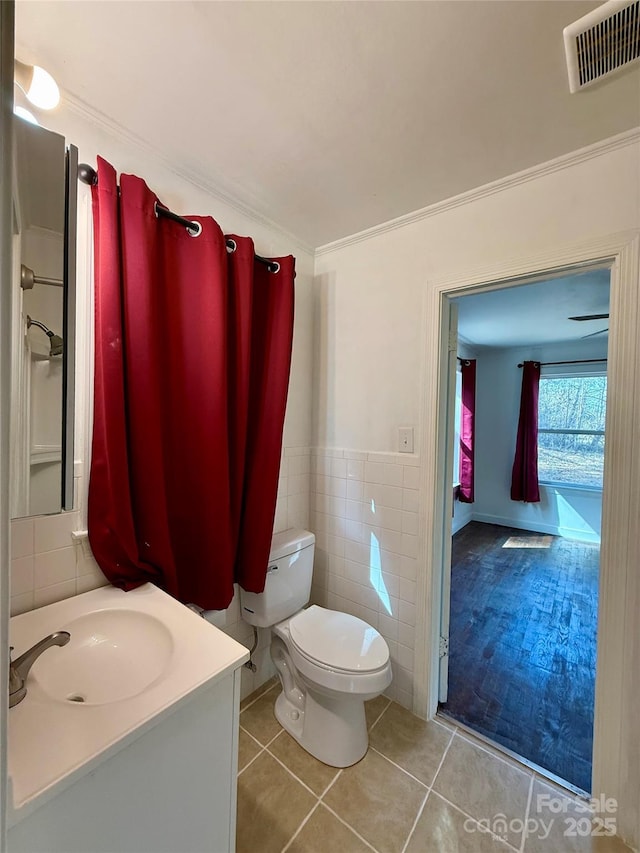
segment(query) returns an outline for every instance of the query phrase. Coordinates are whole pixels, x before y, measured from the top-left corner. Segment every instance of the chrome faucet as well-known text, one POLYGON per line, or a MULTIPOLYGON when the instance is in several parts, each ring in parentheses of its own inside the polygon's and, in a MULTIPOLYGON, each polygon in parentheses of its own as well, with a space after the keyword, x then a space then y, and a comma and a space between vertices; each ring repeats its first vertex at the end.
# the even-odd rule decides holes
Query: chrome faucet
POLYGON ((26 680, 33 664, 42 653, 52 646, 64 646, 70 641, 70 632, 58 631, 44 638, 15 660, 11 662, 11 653, 14 647, 10 647, 9 692, 9 707, 15 707, 27 694, 26 680))

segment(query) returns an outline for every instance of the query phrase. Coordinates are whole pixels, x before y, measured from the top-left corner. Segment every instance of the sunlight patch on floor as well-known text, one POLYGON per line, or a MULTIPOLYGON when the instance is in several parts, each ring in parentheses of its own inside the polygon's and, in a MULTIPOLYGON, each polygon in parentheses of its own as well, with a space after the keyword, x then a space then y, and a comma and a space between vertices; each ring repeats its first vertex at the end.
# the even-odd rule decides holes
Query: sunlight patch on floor
POLYGON ((533 535, 529 536, 512 536, 508 538, 502 546, 502 548, 550 548, 553 537, 550 535, 533 535))

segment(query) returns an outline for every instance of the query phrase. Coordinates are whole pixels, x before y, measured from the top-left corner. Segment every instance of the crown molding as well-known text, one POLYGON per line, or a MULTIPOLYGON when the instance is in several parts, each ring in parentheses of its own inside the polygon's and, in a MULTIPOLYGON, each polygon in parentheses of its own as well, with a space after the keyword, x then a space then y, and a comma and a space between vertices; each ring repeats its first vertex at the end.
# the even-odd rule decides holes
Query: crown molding
POLYGON ((639 142, 640 138, 640 126, 545 162, 433 204, 316 248, 315 253, 316 257, 350 246, 456 208, 469 203, 504 191, 528 182, 639 142))
POLYGON ((262 226, 274 231, 309 255, 317 257, 361 242, 466 204, 501 192, 566 168, 640 142, 640 126, 543 163, 387 221, 380 224, 315 248, 267 216, 224 189, 208 176, 199 171, 168 159, 161 149, 129 130, 106 114, 98 110, 67 90, 63 93, 64 101, 70 111, 91 124, 100 128, 126 145, 137 149, 146 157, 152 158, 170 172, 227 205, 238 213, 262 226))
POLYGON ((63 90, 63 101, 70 111, 95 127, 99 128, 126 145, 137 149, 147 158, 152 158, 168 171, 196 187, 256 223, 277 233, 301 250, 313 257, 315 249, 276 222, 222 188, 204 173, 168 159, 161 149, 131 131, 104 113, 98 110, 67 90, 63 90))

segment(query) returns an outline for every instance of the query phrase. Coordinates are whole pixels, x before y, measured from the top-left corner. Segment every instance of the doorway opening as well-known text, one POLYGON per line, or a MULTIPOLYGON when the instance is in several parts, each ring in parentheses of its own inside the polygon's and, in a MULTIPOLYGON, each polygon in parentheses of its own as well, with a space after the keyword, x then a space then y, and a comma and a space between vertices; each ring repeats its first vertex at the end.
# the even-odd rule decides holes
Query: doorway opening
POLYGON ((445 532, 442 589, 439 712, 578 791, 591 793, 599 573, 599 554, 604 462, 610 269, 602 267, 448 297, 450 318, 446 471, 451 473, 452 512, 446 512, 451 526, 445 532), (523 365, 536 364, 535 395, 525 388, 523 365), (522 491, 514 487, 518 465, 536 480, 522 491), (465 368, 472 364, 473 394, 465 368), (513 465, 518 445, 521 459, 513 465))

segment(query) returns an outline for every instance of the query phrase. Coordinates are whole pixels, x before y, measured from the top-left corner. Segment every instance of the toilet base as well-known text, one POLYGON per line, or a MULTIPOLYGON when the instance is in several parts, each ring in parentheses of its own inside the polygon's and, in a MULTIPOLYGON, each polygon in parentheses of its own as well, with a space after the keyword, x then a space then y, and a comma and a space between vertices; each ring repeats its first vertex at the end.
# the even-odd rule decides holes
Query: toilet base
POLYGON ((354 699, 333 701, 327 696, 313 696, 307 691, 305 698, 305 710, 301 712, 282 692, 278 697, 275 704, 275 716, 286 731, 308 752, 322 762, 330 766, 341 768, 351 766, 363 758, 368 748, 368 736, 363 702, 354 699))
POLYGON ((274 637, 271 652, 283 689, 275 702, 275 716, 284 729, 309 753, 327 765, 341 768, 351 766, 364 757, 368 748, 368 736, 364 706, 364 697, 315 689, 293 668, 287 648, 280 639, 274 637))

